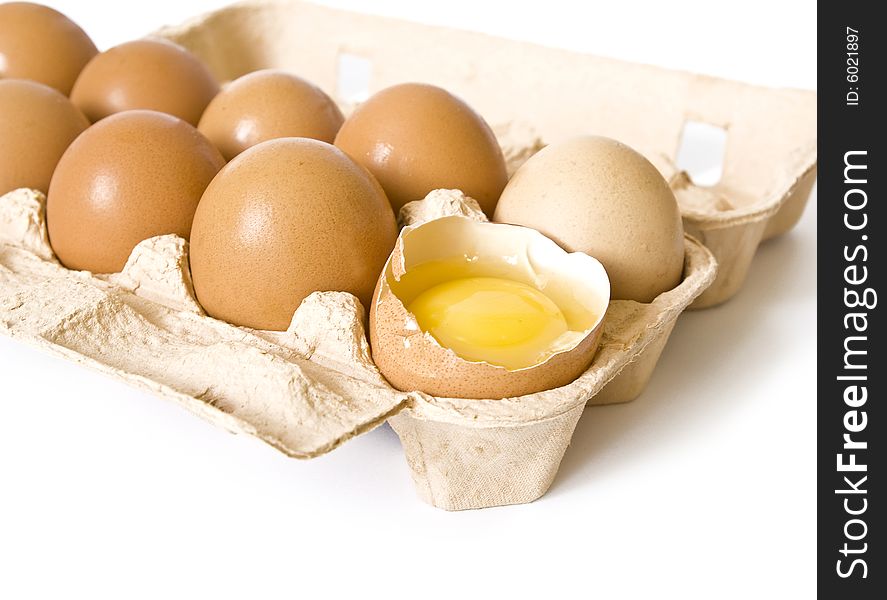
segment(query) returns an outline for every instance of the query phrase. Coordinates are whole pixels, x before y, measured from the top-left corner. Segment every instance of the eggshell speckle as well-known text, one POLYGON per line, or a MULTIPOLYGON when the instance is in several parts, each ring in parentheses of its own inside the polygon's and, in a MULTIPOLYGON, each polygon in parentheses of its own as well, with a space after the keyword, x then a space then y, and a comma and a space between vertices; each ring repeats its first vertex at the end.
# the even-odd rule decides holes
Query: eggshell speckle
POLYGON ((139 110, 118 113, 92 126, 74 141, 62 157, 50 184, 47 200, 47 226, 51 244, 60 261, 68 268, 104 273, 116 272, 122 269, 133 248, 141 241, 157 235, 176 234, 187 239, 196 207, 205 188, 225 162, 211 143, 191 125, 173 116, 152 111, 139 110))
POLYGON ((581 253, 569 254, 541 234, 528 228, 477 221, 464 216, 448 216, 403 229, 376 287, 370 311, 370 338, 374 362, 393 386, 404 391, 418 390, 441 397, 497 399, 524 395, 566 385, 586 370, 592 361, 599 342, 610 293, 606 272, 598 261, 581 253), (398 281, 416 265, 432 260, 463 254, 467 256, 505 255, 529 283, 535 281, 540 288, 546 285, 558 288, 558 294, 570 294, 598 318, 566 347, 534 366, 513 370, 483 362, 466 361, 438 343, 430 333, 423 332, 397 292, 398 281))
POLYGON ((184 48, 174 43, 158 39, 143 39, 122 44, 95 56, 86 66, 78 78, 71 93, 71 99, 91 121, 95 122, 111 114, 131 109, 148 109, 168 113, 196 126, 204 110, 219 90, 219 84, 203 62, 184 48))
POLYGON ((64 95, 52 88, 32 81, 8 79, 0 81, 0 195, 18 188, 37 189, 46 193, 53 173, 62 155, 71 142, 89 126, 89 122, 75 106, 64 95))
POLYGON ((344 119, 343 115, 332 99, 319 88, 304 79, 283 71, 275 70, 262 70, 247 74, 232 82, 210 102, 199 122, 198 129, 211 140, 228 160, 250 147, 267 140, 284 137, 305 137, 332 143, 344 119))
POLYGON ((682 275, 684 254, 683 229, 679 208, 671 189, 655 167, 639 153, 617 141, 599 136, 584 136, 546 147, 527 161, 513 176, 503 193, 496 210, 494 221, 534 227, 568 250, 584 252, 600 260, 607 270, 611 281, 613 298, 649 302, 659 294, 678 286, 682 275))
POLYGON ((344 291, 352 293, 367 307, 378 275, 397 237, 395 218, 380 184, 362 167, 329 143, 303 138, 281 138, 260 143, 237 156, 215 178, 205 192, 197 210, 191 236, 191 269, 196 296, 209 315, 235 324, 260 329, 285 330, 302 300, 314 291, 344 291))
POLYGON ((7 78, 27 79, 47 85, 68 96, 82 68, 98 53, 95 45, 84 31, 66 16, 46 6, 25 2, 0 3, 0 79, 7 78))
POLYGON ((469 106, 459 98, 436 86, 414 83, 393 86, 380 91, 358 107, 345 122, 336 137, 335 144, 371 171, 381 184, 396 212, 407 202, 423 199, 433 189, 458 189, 476 199, 486 214, 491 216, 507 179, 506 167, 501 148, 487 123, 469 106))

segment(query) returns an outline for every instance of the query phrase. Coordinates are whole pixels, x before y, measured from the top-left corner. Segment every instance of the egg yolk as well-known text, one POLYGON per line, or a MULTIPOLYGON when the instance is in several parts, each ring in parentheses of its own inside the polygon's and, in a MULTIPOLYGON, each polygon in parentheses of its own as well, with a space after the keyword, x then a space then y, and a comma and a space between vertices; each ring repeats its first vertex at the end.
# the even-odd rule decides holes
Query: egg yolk
POLYGON ((545 360, 551 353, 556 341, 570 329, 560 308, 541 291, 527 284, 497 277, 464 277, 438 283, 419 294, 406 308, 415 316, 422 330, 431 333, 441 345, 452 350, 463 359, 471 361, 483 361, 512 370, 529 367, 545 360))

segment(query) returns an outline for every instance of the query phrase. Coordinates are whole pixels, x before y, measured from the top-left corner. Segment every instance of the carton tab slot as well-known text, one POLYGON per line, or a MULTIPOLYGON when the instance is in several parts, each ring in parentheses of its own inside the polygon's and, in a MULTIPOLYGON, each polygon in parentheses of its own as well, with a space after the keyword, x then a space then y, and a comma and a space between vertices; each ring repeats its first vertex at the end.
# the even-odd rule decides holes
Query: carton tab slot
POLYGON ((684 125, 676 158, 676 166, 687 173, 694 184, 700 187, 711 187, 719 183, 722 176, 727 140, 727 132, 724 128, 702 122, 687 120, 684 125))
POLYGON ((337 98, 348 105, 365 101, 369 96, 369 89, 372 72, 372 61, 356 54, 342 52, 338 55, 337 64, 337 98))

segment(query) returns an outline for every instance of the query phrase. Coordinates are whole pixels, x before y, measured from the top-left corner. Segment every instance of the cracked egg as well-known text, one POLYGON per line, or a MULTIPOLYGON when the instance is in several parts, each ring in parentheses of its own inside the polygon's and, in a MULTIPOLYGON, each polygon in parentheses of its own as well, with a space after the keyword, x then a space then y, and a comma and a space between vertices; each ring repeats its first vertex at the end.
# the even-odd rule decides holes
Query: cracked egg
POLYGON ((496 399, 524 395, 566 385, 586 370, 595 355, 610 294, 609 278, 599 260, 582 253, 569 253, 541 233, 526 227, 477 221, 463 216, 449 216, 404 228, 377 284, 370 310, 370 337, 374 361, 391 384, 402 391, 418 390, 435 396, 496 399))

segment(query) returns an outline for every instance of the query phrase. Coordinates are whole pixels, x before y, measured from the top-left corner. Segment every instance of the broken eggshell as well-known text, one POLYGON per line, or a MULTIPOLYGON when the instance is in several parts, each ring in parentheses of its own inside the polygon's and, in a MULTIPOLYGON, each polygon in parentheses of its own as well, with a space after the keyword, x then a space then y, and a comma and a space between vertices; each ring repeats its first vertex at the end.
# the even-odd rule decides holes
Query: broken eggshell
POLYGON ((568 253, 539 232, 525 227, 481 222, 465 216, 448 216, 404 228, 377 284, 370 311, 370 339, 375 363, 394 388, 406 391, 417 390, 438 396, 469 398, 503 398, 523 395, 567 385, 587 369, 593 358, 599 341, 603 319, 608 306, 610 290, 609 280, 603 266, 593 257, 580 253, 568 253), (401 278, 413 268, 429 261, 463 256, 503 257, 509 265, 507 278, 515 278, 544 291, 566 313, 571 302, 594 315, 591 325, 556 348, 543 361, 528 367, 512 370, 488 363, 465 360, 443 346, 429 333, 423 332, 399 295, 401 278))

